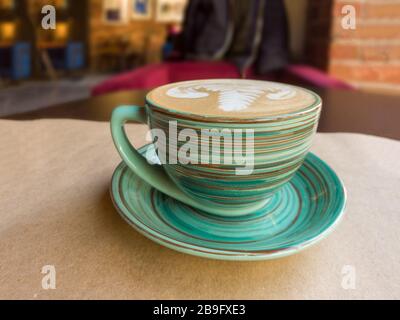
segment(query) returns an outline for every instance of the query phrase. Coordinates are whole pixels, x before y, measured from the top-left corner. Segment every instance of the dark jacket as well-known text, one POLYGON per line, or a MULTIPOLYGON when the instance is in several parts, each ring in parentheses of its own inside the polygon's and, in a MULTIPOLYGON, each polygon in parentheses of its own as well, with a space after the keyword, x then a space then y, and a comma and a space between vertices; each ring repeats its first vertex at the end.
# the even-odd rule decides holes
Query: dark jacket
POLYGON ((286 11, 282 0, 191 0, 187 8, 182 36, 181 45, 184 57, 188 59, 211 60, 219 60, 226 59, 234 62, 242 72, 253 64, 256 72, 261 74, 284 67, 288 62, 288 32, 286 11))

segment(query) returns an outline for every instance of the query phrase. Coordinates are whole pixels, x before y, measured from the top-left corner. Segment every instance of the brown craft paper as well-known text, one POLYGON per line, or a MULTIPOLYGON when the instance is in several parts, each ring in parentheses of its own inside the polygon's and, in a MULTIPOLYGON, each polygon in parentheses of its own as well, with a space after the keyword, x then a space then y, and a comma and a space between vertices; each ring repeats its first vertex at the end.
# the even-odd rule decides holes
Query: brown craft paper
MULTIPOLYGON (((67 120, 42 120, 25 122, 0 121, 0 298, 33 299, 112 299, 116 298, 143 299, 259 299, 341 298, 400 298, 400 143, 392 140, 353 134, 318 134, 312 150, 332 166, 344 181, 348 191, 347 214, 337 230, 319 244, 297 255, 273 261, 255 262, 229 262, 208 260, 179 253, 156 244, 139 234, 121 219, 111 203, 108 189, 112 173, 120 160, 111 140, 108 123, 102 123, 67 120), (56 270, 56 290, 42 289, 42 268, 46 265, 53 265, 56 270), (346 279, 349 270, 355 271, 355 289, 349 288, 346 279)), ((146 126, 130 125, 128 130, 137 147, 144 143, 146 126)))

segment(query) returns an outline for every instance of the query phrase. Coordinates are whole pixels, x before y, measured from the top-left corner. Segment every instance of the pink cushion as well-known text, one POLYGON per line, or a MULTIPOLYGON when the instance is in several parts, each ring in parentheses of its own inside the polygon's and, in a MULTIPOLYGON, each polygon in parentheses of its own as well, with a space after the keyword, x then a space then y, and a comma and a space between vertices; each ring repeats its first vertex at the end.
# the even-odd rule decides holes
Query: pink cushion
POLYGON ((173 62, 149 65, 135 70, 117 75, 110 78, 91 89, 94 96, 116 91, 135 89, 149 89, 172 82, 189 80, 213 78, 238 78, 239 74, 237 68, 232 64, 225 62, 173 62))
MULTIPOLYGON (((240 78, 238 70, 233 64, 226 62, 196 62, 187 61, 183 62, 172 62, 150 65, 139 68, 129 72, 114 76, 91 89, 94 96, 117 91, 136 89, 150 89, 172 82, 200 79, 221 78, 240 78)), ((353 89, 351 85, 336 79, 315 68, 304 65, 289 65, 283 72, 277 73, 273 73, 262 76, 256 76, 250 69, 246 74, 247 78, 277 81, 301 85, 318 87, 323 88, 330 88, 353 89)))
POLYGON ((167 68, 163 65, 149 65, 137 69, 114 76, 104 81, 92 89, 92 95, 99 95, 111 92, 118 91, 133 89, 146 89, 162 85, 163 83, 167 83, 169 80, 169 73, 167 68))
POLYGON ((289 65, 286 69, 287 74, 292 76, 303 82, 304 84, 322 88, 350 89, 354 87, 347 83, 337 79, 315 68, 305 65, 289 65))

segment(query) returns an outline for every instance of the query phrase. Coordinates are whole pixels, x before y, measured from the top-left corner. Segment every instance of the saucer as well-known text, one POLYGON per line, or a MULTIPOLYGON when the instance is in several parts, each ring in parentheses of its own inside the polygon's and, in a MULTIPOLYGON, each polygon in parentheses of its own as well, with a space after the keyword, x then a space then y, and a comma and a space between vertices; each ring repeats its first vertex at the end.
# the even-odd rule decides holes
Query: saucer
MULTIPOLYGON (((214 216, 186 205, 156 190, 137 176, 123 162, 118 166, 112 178, 111 195, 115 206, 123 218, 133 227, 145 236, 162 245, 181 252, 207 258, 226 260, 265 260, 283 257, 296 253, 316 243, 326 237, 336 226, 344 214, 346 195, 344 186, 333 170, 323 161, 313 154, 309 152, 304 163, 291 180, 278 191, 274 195, 261 209, 247 216, 239 217, 226 217, 214 216)), ((151 144, 138 150, 144 155, 151 144)))

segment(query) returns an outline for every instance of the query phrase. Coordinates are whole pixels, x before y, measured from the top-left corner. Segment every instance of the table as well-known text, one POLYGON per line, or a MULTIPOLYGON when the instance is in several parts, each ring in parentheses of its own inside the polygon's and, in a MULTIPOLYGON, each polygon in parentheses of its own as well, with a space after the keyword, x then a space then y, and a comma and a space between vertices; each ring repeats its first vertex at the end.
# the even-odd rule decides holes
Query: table
MULTIPOLYGON (((139 234, 121 219, 112 204, 108 190, 111 176, 120 159, 113 145, 106 120, 119 95, 90 99, 90 107, 67 105, 14 118, 27 121, 0 120, 0 293, 0 299, 257 299, 383 299, 400 299, 400 161, 400 142, 393 139, 350 133, 318 133, 312 150, 331 165, 343 180, 348 192, 348 203, 345 217, 334 233, 317 245, 299 254, 278 260, 259 262, 229 262, 209 260, 178 253, 156 244, 139 234), (53 266, 56 273, 56 288, 47 290, 42 287, 43 278, 53 266), (62 119, 74 117, 99 121, 62 119)), ((145 143, 146 125, 128 124, 127 130, 135 145, 139 146, 145 143)), ((396 129, 377 124, 369 132, 398 138, 396 129)), ((133 103, 133 98, 142 99, 145 92, 121 93, 119 103, 133 103)), ((361 122, 349 129, 350 120, 346 120, 336 127, 355 131, 363 129, 361 122)), ((331 120, 325 119, 326 130, 336 130, 331 120)), ((343 92, 334 101, 340 101, 348 94, 343 92)), ((372 119, 366 114, 359 119, 372 119)), ((395 122, 386 116, 389 124, 395 122)))
MULTIPOLYGON (((370 134, 400 140, 400 127, 399 123, 400 115, 400 96, 388 96, 362 92, 346 90, 328 90, 314 89, 319 93, 323 100, 323 109, 320 122, 319 132, 349 132, 370 134)), ((83 100, 50 107, 40 110, 12 116, 6 118, 17 120, 26 120, 46 118, 62 118, 77 119, 99 121, 109 121, 112 110, 118 105, 127 104, 143 105, 147 91, 133 90, 129 91, 124 91, 91 98, 83 100)))

